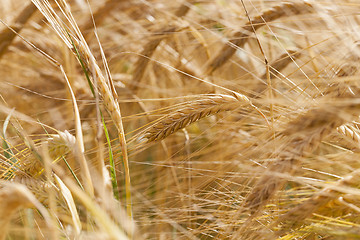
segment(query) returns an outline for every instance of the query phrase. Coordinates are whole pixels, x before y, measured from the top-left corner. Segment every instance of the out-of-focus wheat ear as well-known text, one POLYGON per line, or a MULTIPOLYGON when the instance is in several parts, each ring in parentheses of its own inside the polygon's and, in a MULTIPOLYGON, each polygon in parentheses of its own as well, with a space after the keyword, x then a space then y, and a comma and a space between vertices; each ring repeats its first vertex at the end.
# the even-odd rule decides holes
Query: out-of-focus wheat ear
POLYGON ((180 17, 182 17, 186 15, 190 9, 192 3, 193 4, 197 0, 185 0, 176 11, 175 14, 175 16, 180 17))
POLYGON ((81 232, 82 227, 78 212, 76 208, 76 204, 75 203, 72 195, 71 192, 63 182, 57 175, 54 175, 55 180, 57 184, 59 187, 61 194, 65 200, 68 207, 70 211, 73 223, 73 225, 75 229, 76 236, 79 236, 81 232))
POLYGON ((6 28, 0 32, 0 60, 17 35, 13 31, 19 32, 23 28, 26 23, 37 9, 35 5, 31 2, 30 1, 14 20, 14 22, 10 25, 11 27, 14 31, 8 28, 6 28))
POLYGON ((280 135, 286 142, 286 146, 281 151, 279 159, 269 165, 266 171, 260 178, 244 202, 244 206, 254 213, 260 210, 276 193, 283 185, 286 181, 286 176, 284 179, 284 176, 291 174, 300 163, 299 159, 305 155, 314 151, 321 142, 322 139, 329 134, 339 126, 343 124, 346 120, 339 113, 341 108, 329 106, 327 107, 312 109, 289 123, 287 125, 285 129, 280 135))
MULTIPOLYGON (((64 156, 75 149, 75 145, 76 141, 75 137, 71 135, 68 131, 62 132, 59 131, 58 134, 54 134, 50 136, 45 140, 40 143, 42 145, 47 144, 49 152, 50 157, 55 161, 64 156)), ((22 166, 23 166, 21 170, 30 176, 37 178, 43 173, 44 168, 44 164, 40 160, 36 158, 32 155, 24 158, 21 162, 22 166)))
POLYGON ((47 195, 48 190, 51 186, 42 179, 37 179, 27 175, 23 174, 20 173, 15 176, 13 180, 14 182, 19 183, 27 187, 42 204, 47 205, 49 204, 48 193, 47 195))
POLYGON ((97 26, 102 26, 101 25, 105 19, 106 20, 108 16, 111 16, 111 13, 115 10, 119 9, 119 5, 126 2, 125 0, 108 0, 103 3, 103 5, 98 8, 92 15, 93 21, 87 21, 81 28, 84 34, 85 40, 86 38, 87 42, 93 32, 92 30, 94 26, 94 22, 95 22, 97 26))
POLYGON ((294 158, 283 157, 270 165, 260 178, 256 184, 252 189, 250 194, 247 197, 245 201, 244 207, 248 209, 251 213, 255 213, 265 205, 275 194, 279 190, 280 190, 285 182, 284 177, 286 178, 286 175, 290 175, 295 169, 294 163, 298 160, 294 158))
POLYGON ((312 197, 305 201, 301 204, 292 209, 283 215, 281 215, 273 226, 274 227, 278 227, 280 224, 279 235, 283 234, 290 229, 293 229, 301 225, 305 219, 315 212, 320 208, 328 204, 329 202, 338 198, 345 193, 351 193, 351 188, 359 186, 360 176, 360 170, 356 170, 349 174, 335 183, 330 184, 319 192, 315 193, 312 197))
POLYGON ((175 27, 171 27, 169 28, 155 33, 151 38, 151 40, 146 43, 141 53, 138 58, 137 62, 134 65, 134 69, 133 78, 130 84, 130 90, 136 93, 142 78, 144 76, 146 69, 151 57, 160 43, 166 38, 170 36, 169 32, 170 33, 174 32, 176 28, 175 27))
MULTIPOLYGON (((178 31, 178 28, 173 26, 169 27, 162 27, 159 29, 155 30, 150 39, 145 45, 142 51, 139 56, 137 61, 134 66, 134 72, 132 81, 130 84, 130 90, 136 93, 140 83, 145 73, 146 69, 151 57, 154 53, 156 49, 162 41, 169 37, 173 32, 178 31)), ((190 9, 189 5, 190 6, 193 0, 189 0, 191 1, 186 1, 176 10, 175 15, 177 17, 182 17, 186 15, 190 9)))
POLYGON ((241 30, 233 34, 230 39, 215 56, 211 59, 205 64, 204 73, 205 76, 210 74, 220 67, 229 60, 238 48, 242 48, 248 40, 249 37, 254 30, 256 30, 270 22, 282 17, 287 16, 299 15, 300 14, 309 13, 313 11, 312 5, 305 1, 301 1, 299 2, 288 2, 280 4, 262 12, 261 14, 253 18, 242 27, 241 30))
POLYGON ((357 147, 357 151, 359 151, 360 149, 360 134, 359 129, 358 129, 352 125, 348 124, 346 124, 337 128, 338 132, 342 134, 347 138, 357 147))
POLYGON ((145 129, 142 135, 138 139, 142 142, 146 141, 148 143, 150 142, 162 140, 181 129, 201 119, 210 115, 216 114, 223 111, 229 111, 234 110, 242 106, 249 105, 250 101, 244 96, 242 100, 229 95, 223 95, 219 94, 213 96, 207 97, 189 102, 183 107, 175 111, 170 114, 163 117, 158 120, 152 125, 145 129))
POLYGON ((58 134, 51 135, 46 141, 49 150, 49 154, 52 159, 55 160, 62 156, 66 155, 68 153, 73 150, 74 150, 76 142, 76 138, 72 135, 66 130, 64 132, 58 131, 58 134))
POLYGON ((8 231, 10 222, 12 217, 17 210, 23 208, 29 208, 36 207, 42 215, 48 225, 49 228, 52 228, 50 216, 47 210, 26 187, 20 184, 16 183, 4 182, 0 182, 0 203, 1 201, 0 208, 0 240, 4 240, 8 231))

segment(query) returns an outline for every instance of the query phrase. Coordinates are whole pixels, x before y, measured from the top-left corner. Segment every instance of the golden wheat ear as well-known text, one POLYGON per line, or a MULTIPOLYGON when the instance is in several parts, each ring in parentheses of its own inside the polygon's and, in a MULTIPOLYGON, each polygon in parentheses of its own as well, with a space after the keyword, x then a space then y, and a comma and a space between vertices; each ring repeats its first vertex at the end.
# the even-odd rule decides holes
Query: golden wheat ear
POLYGON ((228 95, 217 94, 212 96, 204 97, 200 99, 185 103, 184 106, 177 110, 170 113, 170 114, 163 117, 158 120, 153 124, 144 130, 137 139, 139 142, 148 143, 161 140, 195 122, 205 117, 219 113, 219 112, 236 110, 237 109, 244 106, 251 106, 248 98, 242 95, 238 95, 237 97, 241 96, 241 99, 228 95))
MULTIPOLYGON (((130 84, 130 89, 135 93, 136 93, 140 83, 145 73, 148 64, 152 56, 159 45, 162 42, 171 36, 171 33, 178 32, 183 27, 169 26, 163 27, 156 29, 150 38, 150 40, 145 44, 141 53, 138 58, 137 62, 133 65, 135 70, 133 76, 132 82, 130 84)), ((191 4, 193 0, 189 1, 185 1, 185 3, 180 5, 180 7, 175 11, 175 15, 178 19, 186 15, 190 9, 189 5, 191 4)))
MULTIPOLYGON (((70 10, 70 7, 65 0, 60 1, 61 7, 59 3, 58 5, 67 21, 70 27, 66 26, 61 18, 54 10, 47 1, 33 0, 33 2, 47 19, 60 38, 61 38, 70 50, 74 53, 82 67, 85 74, 89 82, 90 87, 94 93, 95 90, 99 92, 100 97, 103 101, 103 103, 110 115, 118 132, 118 136, 121 147, 121 153, 123 157, 123 161, 125 168, 126 196, 126 204, 129 216, 132 216, 131 190, 130 173, 127 146, 120 107, 117 98, 116 92, 114 91, 113 84, 110 79, 105 78, 96 60, 84 38, 70 10), (93 86, 97 86, 97 89, 94 90, 93 86)), ((89 192, 92 192, 92 186, 90 180, 89 181, 89 192)), ((83 148, 82 148, 80 156, 83 160, 84 156, 83 148)), ((87 170, 87 175, 86 179, 90 178, 90 175, 87 170)), ((86 166, 86 162, 82 160, 83 166, 86 166)), ((72 91, 69 81, 68 83, 70 91, 72 91)), ((75 95, 71 97, 75 100, 75 95)), ((74 101, 74 108, 76 105, 74 101)), ((82 129, 76 128, 80 131, 82 129)))
MULTIPOLYGON (((41 142, 40 145, 46 144, 48 147, 50 157, 55 161, 59 160, 62 157, 66 156, 69 152, 74 151, 75 148, 76 138, 67 131, 61 132, 60 130, 57 134, 51 135, 46 139, 41 142)), ((42 162, 41 162, 33 156, 30 156, 22 160, 21 162, 23 166, 21 170, 28 175, 32 177, 38 177, 43 174, 44 166, 42 162)))
POLYGON ((20 32, 21 30, 35 12, 37 9, 35 5, 31 2, 29 2, 25 8, 21 11, 12 24, 10 24, 10 25, 13 30, 6 28, 4 30, 0 31, 0 58, 4 55, 13 41, 17 35, 13 32, 20 32))

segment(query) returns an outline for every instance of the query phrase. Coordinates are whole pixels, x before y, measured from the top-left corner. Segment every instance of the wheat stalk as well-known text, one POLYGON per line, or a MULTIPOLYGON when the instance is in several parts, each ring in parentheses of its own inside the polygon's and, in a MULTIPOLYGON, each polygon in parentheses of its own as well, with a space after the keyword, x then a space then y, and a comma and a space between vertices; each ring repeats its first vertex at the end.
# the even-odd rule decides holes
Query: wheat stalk
POLYGON ((204 74, 209 75, 229 60, 238 48, 242 48, 248 40, 249 37, 252 32, 267 24, 267 23, 275 20, 284 16, 302 14, 311 12, 313 8, 312 5, 304 1, 299 2, 289 2, 278 5, 264 11, 259 15, 254 17, 237 32, 231 36, 232 39, 228 41, 216 55, 206 63, 205 68, 204 74))
POLYGON ((131 203, 131 191, 130 174, 127 147, 121 113, 119 104, 117 100, 117 94, 111 80, 107 81, 102 73, 100 68, 96 62, 96 60, 88 46, 71 13, 68 5, 65 0, 61 0, 61 4, 65 7, 60 7, 60 8, 67 19, 72 29, 75 33, 75 36, 70 35, 70 30, 62 24, 62 20, 60 18, 53 10, 47 0, 39 1, 41 0, 33 0, 34 3, 51 24, 59 36, 74 53, 78 58, 83 68, 85 68, 86 74, 89 74, 93 81, 97 82, 92 86, 96 85, 104 104, 110 115, 118 131, 125 170, 126 202, 129 216, 132 216, 131 203))

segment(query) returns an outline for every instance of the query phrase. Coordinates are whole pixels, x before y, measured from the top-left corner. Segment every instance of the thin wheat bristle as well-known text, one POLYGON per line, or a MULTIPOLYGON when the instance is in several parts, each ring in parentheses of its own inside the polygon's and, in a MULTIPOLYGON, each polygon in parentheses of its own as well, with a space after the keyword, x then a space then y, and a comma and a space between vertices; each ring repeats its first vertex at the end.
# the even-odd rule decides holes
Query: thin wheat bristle
POLYGON ((302 2, 285 3, 275 6, 269 9, 264 11, 259 15, 251 19, 248 23, 243 26, 241 30, 235 33, 231 36, 231 40, 223 46, 221 50, 206 64, 204 74, 209 75, 210 74, 220 67, 230 59, 234 54, 238 48, 242 48, 248 40, 249 37, 252 32, 269 23, 275 20, 284 16, 295 15, 307 13, 311 12, 313 10, 312 5, 304 1, 300 1, 302 2))
POLYGON ((279 234, 288 229, 294 227, 301 225, 304 220, 317 210, 322 207, 326 205, 331 201, 336 199, 340 197, 346 193, 350 188, 358 186, 360 179, 360 170, 356 170, 349 174, 338 181, 334 183, 320 191, 316 193, 310 198, 286 213, 280 216, 274 226, 281 224, 281 227, 279 231, 279 234))
POLYGON ((48 198, 47 194, 48 192, 48 188, 53 187, 48 183, 43 180, 40 179, 36 179, 30 176, 18 175, 13 179, 14 182, 19 183, 27 187, 42 204, 48 205, 48 198))
POLYGON ((300 162, 301 157, 314 151, 324 138, 340 125, 344 123, 345 119, 337 115, 339 110, 331 107, 329 108, 318 108, 310 110, 305 114, 300 116, 296 119, 288 124, 284 131, 280 135, 287 141, 286 146, 282 149, 278 160, 268 166, 266 171, 262 177, 258 181, 245 201, 244 206, 254 212, 258 211, 263 206, 267 203, 282 186, 286 180, 278 175, 290 175, 296 168, 300 162))

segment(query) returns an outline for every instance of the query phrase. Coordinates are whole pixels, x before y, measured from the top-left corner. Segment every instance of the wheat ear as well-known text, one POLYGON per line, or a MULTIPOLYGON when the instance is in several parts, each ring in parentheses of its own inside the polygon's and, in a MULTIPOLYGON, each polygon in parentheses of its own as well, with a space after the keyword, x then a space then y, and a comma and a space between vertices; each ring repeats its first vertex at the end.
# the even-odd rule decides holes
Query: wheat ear
POLYGON ((359 150, 360 146, 360 137, 359 130, 355 127, 349 124, 346 124, 341 126, 337 129, 339 133, 343 134, 346 138, 351 139, 354 144, 355 145, 356 145, 359 150))
POLYGON ((19 174, 13 180, 14 182, 19 183, 27 187, 42 204, 47 205, 48 205, 48 200, 47 189, 53 187, 42 179, 36 179, 30 176, 19 174))
POLYGON ((270 22, 287 15, 297 15, 305 13, 308 13, 312 11, 312 5, 304 1, 300 1, 302 2, 285 3, 275 6, 267 10, 263 11, 260 15, 256 16, 249 21, 246 25, 241 28, 241 30, 235 33, 231 37, 232 39, 222 47, 222 49, 216 54, 214 58, 210 59, 208 63, 206 63, 204 71, 205 75, 209 75, 221 66, 230 59, 237 49, 243 47, 248 40, 251 33, 256 30, 270 22))
MULTIPOLYGON (((20 13, 15 19, 13 24, 11 24, 12 29, 16 31, 17 32, 19 32, 37 9, 34 5, 34 4, 30 2, 20 13)), ((6 28, 0 32, 0 58, 1 58, 17 35, 11 29, 7 28, 6 28)))
POLYGON ((130 85, 130 89, 134 92, 136 93, 137 90, 140 82, 144 75, 148 64, 152 55, 153 55, 156 49, 161 42, 168 37, 169 37, 169 33, 175 32, 176 28, 174 27, 169 27, 166 29, 161 29, 160 31, 156 31, 156 32, 151 38, 153 39, 146 43, 137 61, 134 66, 135 70, 134 72, 132 81, 130 85))
MULTIPOLYGON (((136 93, 140 82, 145 74, 146 68, 149 62, 151 57, 154 53, 156 49, 162 41, 169 37, 169 34, 177 30, 177 28, 172 26, 170 27, 161 27, 160 29, 153 31, 155 32, 151 37, 152 39, 146 43, 137 61, 134 66, 135 71, 134 72, 132 81, 130 85, 131 90, 136 93)), ((192 0, 183 4, 175 11, 175 16, 179 18, 185 16, 190 9, 188 5, 194 0, 192 0)))
POLYGON ((185 103, 185 106, 159 119, 155 123, 144 130, 144 134, 140 138, 141 141, 145 141, 148 143, 150 142, 162 140, 179 130, 201 119, 210 115, 216 114, 223 111, 229 111, 234 110, 238 108, 243 104, 248 104, 249 106, 250 101, 246 96, 238 94, 237 97, 227 95, 218 94, 211 96, 185 103))
MULTIPOLYGON (((51 135, 50 137, 41 143, 41 145, 45 144, 48 146, 49 154, 52 160, 56 160, 63 156, 67 154, 75 148, 75 141, 76 141, 75 137, 71 135, 68 131, 63 132, 58 132, 58 134, 51 135)), ((25 159, 21 162, 23 166, 21 170, 22 170, 27 174, 33 177, 40 176, 44 168, 43 163, 31 156, 25 159)))
POLYGON ((51 24, 59 36, 74 53, 77 57, 87 74, 89 74, 93 81, 96 81, 96 85, 106 108, 108 111, 118 131, 125 171, 126 204, 127 206, 128 215, 132 217, 131 202, 131 191, 130 174, 127 147, 121 113, 119 104, 117 100, 117 95, 111 79, 107 82, 98 65, 94 56, 88 46, 70 11, 70 8, 65 0, 60 1, 64 8, 60 8, 71 26, 71 30, 75 31, 75 36, 72 36, 69 29, 63 25, 62 21, 58 15, 53 10, 47 0, 39 1, 41 0, 32 0, 34 3, 51 24))

